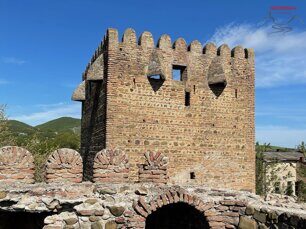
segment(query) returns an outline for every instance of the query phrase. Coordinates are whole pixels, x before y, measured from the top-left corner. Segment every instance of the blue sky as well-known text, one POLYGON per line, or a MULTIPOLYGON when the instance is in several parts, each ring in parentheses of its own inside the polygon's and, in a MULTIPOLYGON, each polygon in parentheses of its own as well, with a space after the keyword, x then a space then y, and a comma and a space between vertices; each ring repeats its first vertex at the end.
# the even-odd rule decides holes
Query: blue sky
POLYGON ((144 30, 151 31, 156 41, 164 33, 169 34, 173 40, 182 36, 188 43, 197 39, 203 44, 210 40, 218 44, 227 43, 232 47, 239 44, 254 48, 256 53, 256 139, 262 142, 269 142, 276 145, 293 147, 306 138, 306 3, 302 1, 194 1, 139 1, 57 0, 30 0, 24 1, 0 0, 0 23, 1 27, 0 46, 0 104, 7 104, 9 117, 34 125, 62 116, 80 117, 80 104, 69 101, 74 88, 80 81, 82 72, 108 27, 117 28, 121 34, 128 27, 134 28, 139 36, 144 30), (277 22, 285 22, 293 16, 297 16, 288 25, 293 29, 285 34, 272 28, 272 20, 267 17, 271 6, 294 6, 295 10, 285 11, 281 14, 277 11, 271 11, 277 22))

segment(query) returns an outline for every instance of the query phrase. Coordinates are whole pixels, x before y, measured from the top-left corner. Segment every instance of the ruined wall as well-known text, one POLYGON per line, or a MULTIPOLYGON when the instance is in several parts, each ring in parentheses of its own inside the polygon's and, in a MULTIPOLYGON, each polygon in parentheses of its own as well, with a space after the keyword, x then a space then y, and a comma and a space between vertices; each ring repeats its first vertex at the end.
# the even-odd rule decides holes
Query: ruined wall
POLYGON ((297 164, 296 162, 273 162, 271 163, 265 162, 265 181, 267 193, 275 193, 291 195, 295 195, 296 191, 295 188, 295 184, 297 180, 297 174, 296 170, 297 164), (291 185, 291 188, 287 187, 291 185))
POLYGON ((107 229, 126 228, 140 229, 151 228, 165 228, 163 227, 150 227, 153 223, 158 224, 167 223, 170 228, 180 228, 181 223, 190 223, 195 228, 227 229, 232 228, 248 229, 267 228, 306 228, 306 207, 285 199, 271 199, 265 203, 260 197, 250 193, 211 189, 200 186, 161 186, 154 184, 113 184, 109 183, 99 184, 93 184, 89 182, 78 184, 67 184, 63 183, 49 184, 35 184, 21 185, 17 183, 9 185, 0 184, 0 226, 6 225, 8 217, 14 219, 10 221, 12 228, 17 228, 19 221, 25 219, 18 216, 20 212, 28 215, 28 221, 24 221, 23 228, 39 229, 43 227, 25 226, 31 225, 44 217, 44 229, 81 228, 103 228, 107 229), (166 210, 167 216, 162 222, 160 217, 153 217, 166 210), (199 217, 201 222, 195 220, 196 213, 199 217), (184 205, 184 212, 177 211, 184 205), (185 218, 184 222, 180 221, 185 218))
MULTIPOLYGON (((106 129, 96 121, 91 122, 90 127, 95 129, 97 133, 82 131, 83 144, 89 144, 85 154, 85 163, 91 163, 92 155, 104 147, 109 148, 116 147, 123 150, 129 155, 130 163, 130 172, 129 176, 132 181, 138 181, 138 164, 144 164, 145 160, 144 153, 150 150, 162 153, 169 158, 168 173, 170 183, 190 183, 207 184, 213 187, 254 190, 255 184, 254 120, 254 55, 252 51, 239 46, 230 51, 227 45, 223 45, 217 49, 213 44, 208 44, 204 47, 197 41, 192 42, 188 48, 184 40, 180 38, 172 44, 169 36, 164 35, 160 38, 156 48, 151 33, 145 32, 141 35, 138 41, 135 32, 129 28, 123 35, 122 42, 118 41, 118 31, 109 28, 102 47, 97 50, 84 77, 85 81, 97 83, 96 78, 90 69, 101 69, 96 62, 101 52, 105 58, 103 63, 104 69, 104 78, 99 83, 106 83, 107 90, 100 90, 100 97, 94 96, 94 91, 85 102, 86 106, 83 119, 98 120, 98 116, 105 121, 103 115, 106 115, 106 129), (183 72, 181 81, 172 80, 173 66, 183 72), (160 74, 161 80, 148 79, 148 75, 160 74), (185 105, 186 91, 190 97, 190 106, 185 105), (92 111, 92 106, 96 107, 97 112, 92 111)), ((87 83, 86 91, 90 91, 87 83)))
MULTIPOLYGON (((167 175, 168 158, 161 153, 147 152, 145 156, 146 162, 139 166, 146 173, 139 173, 139 177, 146 175, 141 179, 147 179, 145 183, 127 183, 129 164, 127 154, 120 150, 103 150, 98 153, 94 161, 94 170, 93 174, 95 183, 87 182, 82 182, 82 161, 80 156, 76 151, 69 149, 60 149, 53 152, 46 162, 46 181, 33 184, 28 183, 29 177, 25 175, 22 179, 20 175, 26 165, 30 165, 30 172, 33 176, 34 167, 31 153, 24 149, 16 147, 2 147, 0 151, 6 154, 0 154, 0 165, 7 165, 9 157, 3 157, 3 155, 14 155, 10 169, 19 175, 8 177, 0 175, 0 222, 1 228, 50 229, 75 228, 103 228, 107 229, 124 228, 146 229, 165 228, 175 228, 180 229, 191 228, 198 229, 209 228, 213 229, 238 228, 244 229, 257 228, 306 228, 306 204, 296 203, 294 197, 270 195, 264 200, 253 193, 221 189, 209 188, 202 185, 173 185, 160 182, 162 178, 167 181, 167 175), (161 175, 155 180, 157 173, 161 175)), ((5 174, 7 170, 6 166, 0 166, 0 174, 5 174)))

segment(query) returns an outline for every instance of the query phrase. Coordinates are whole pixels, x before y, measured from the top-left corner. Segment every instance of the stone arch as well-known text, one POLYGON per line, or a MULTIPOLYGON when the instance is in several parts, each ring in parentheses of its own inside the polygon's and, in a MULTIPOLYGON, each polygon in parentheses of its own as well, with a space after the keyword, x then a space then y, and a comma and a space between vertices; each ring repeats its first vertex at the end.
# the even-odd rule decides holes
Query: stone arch
POLYGON ((168 164, 169 162, 168 157, 164 156, 161 152, 154 152, 150 151, 145 153, 145 163, 143 164, 138 165, 139 169, 139 181, 142 182, 148 182, 161 183, 166 184, 168 180, 167 170, 168 168, 168 164))
MULTIPOLYGON (((144 219, 137 221, 144 222, 140 225, 137 226, 140 228, 167 228, 162 225, 157 224, 158 227, 151 222, 154 221, 160 216, 165 217, 163 216, 167 215, 171 217, 170 222, 173 218, 177 218, 180 216, 175 216, 175 213, 179 212, 180 214, 187 210, 189 211, 190 215, 196 214, 196 222, 198 222, 200 227, 195 226, 191 228, 210 228, 210 223, 207 218, 207 214, 214 206, 214 202, 204 202, 196 196, 190 195, 186 191, 182 189, 176 190, 167 190, 162 194, 153 199, 148 201, 142 196, 137 200, 133 203, 133 207, 136 213, 144 219), (175 212, 168 212, 173 211, 175 212)), ((178 225, 173 225, 169 228, 183 228, 187 225, 182 222, 178 222, 183 227, 178 227, 178 225)), ((163 221, 162 217, 159 221, 163 221)), ((185 222, 188 223, 193 223, 191 222, 185 222)))
POLYGON ((206 229, 210 228, 208 222, 202 212, 198 211, 197 209, 190 205, 183 202, 178 202, 180 203, 175 203, 164 206, 151 214, 146 218, 146 222, 145 229, 160 229, 167 228, 184 229, 188 228, 189 229, 206 229))
POLYGON ((82 182, 83 170, 83 166, 82 159, 79 153, 75 150, 66 148, 62 148, 62 149, 55 150, 48 158, 48 159, 46 163, 46 175, 45 173, 46 181, 47 183, 56 182, 67 182, 78 183, 82 182))
POLYGON ((99 182, 122 182, 127 180, 128 179, 129 167, 129 162, 127 154, 123 151, 118 149, 102 149, 104 150, 98 152, 95 157, 94 161, 93 170, 93 181, 98 183, 99 182))
POLYGON ((16 182, 30 183, 34 183, 34 177, 35 169, 34 160, 32 154, 27 150, 23 148, 15 146, 8 146, 0 148, 0 181, 7 183, 16 182))

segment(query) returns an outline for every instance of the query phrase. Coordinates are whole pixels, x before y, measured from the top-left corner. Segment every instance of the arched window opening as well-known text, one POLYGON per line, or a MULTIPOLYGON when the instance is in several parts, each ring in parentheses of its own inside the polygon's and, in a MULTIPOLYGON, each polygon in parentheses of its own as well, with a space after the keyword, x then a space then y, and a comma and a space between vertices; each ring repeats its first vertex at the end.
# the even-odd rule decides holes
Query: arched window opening
POLYGON ((204 229, 209 228, 208 222, 206 220, 204 215, 194 207, 189 205, 185 203, 174 203, 176 204, 171 204, 164 206, 151 214, 147 217, 146 222, 146 229, 204 229))

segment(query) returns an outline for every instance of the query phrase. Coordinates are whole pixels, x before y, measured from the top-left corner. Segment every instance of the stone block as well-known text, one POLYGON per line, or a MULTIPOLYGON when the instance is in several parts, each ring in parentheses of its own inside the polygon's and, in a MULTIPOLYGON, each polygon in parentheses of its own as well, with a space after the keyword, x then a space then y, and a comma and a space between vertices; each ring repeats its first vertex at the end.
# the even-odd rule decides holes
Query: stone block
POLYGON ((117 223, 114 221, 108 221, 105 225, 105 229, 117 229, 117 223))
POLYGON ((238 228, 241 229, 257 229, 257 225, 256 221, 245 216, 241 216, 239 222, 238 228))

